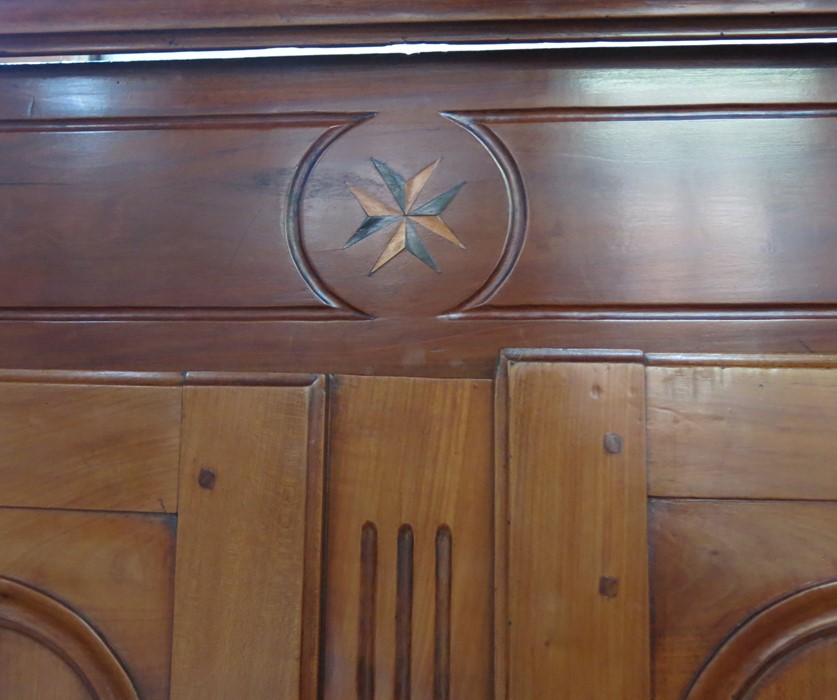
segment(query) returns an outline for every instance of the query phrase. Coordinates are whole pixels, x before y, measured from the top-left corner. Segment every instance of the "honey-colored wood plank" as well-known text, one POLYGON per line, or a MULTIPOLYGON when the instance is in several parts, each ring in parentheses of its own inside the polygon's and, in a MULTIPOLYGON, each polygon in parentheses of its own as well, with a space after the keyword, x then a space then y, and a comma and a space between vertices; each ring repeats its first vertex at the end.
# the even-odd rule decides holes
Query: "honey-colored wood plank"
POLYGON ((301 658, 303 649, 316 655, 316 642, 309 639, 318 632, 318 572, 309 568, 319 564, 321 503, 316 499, 322 488, 321 419, 311 411, 321 411, 322 380, 309 387, 187 387, 184 391, 184 445, 181 470, 181 505, 179 522, 172 683, 172 698, 297 698, 302 686, 308 699, 315 697, 315 679, 300 676, 316 672, 316 659, 301 658), (304 608, 304 595, 314 596, 315 604, 304 608), (306 521, 313 523, 310 539, 306 538, 306 521), (312 591, 306 592, 306 577, 314 582, 312 591))
POLYGON ((717 367, 649 367, 647 371, 648 413, 649 489, 652 495, 666 497, 837 499, 837 472, 834 468, 834 456, 837 452, 837 373, 825 369, 717 367))
POLYGON ((24 698, 28 700, 90 700, 91 695, 69 665, 51 650, 28 636, 4 629, 0 629, 0 697, 13 698, 24 698))
POLYGON ((498 492, 497 501, 508 499, 508 690, 507 699, 560 697, 575 698, 649 698, 649 609, 648 605, 643 365, 627 363, 512 363, 508 366, 507 441, 508 494, 498 492))
POLYGON ((492 385, 489 381, 340 377, 334 379, 330 418, 325 666, 325 698, 337 700, 348 698, 487 698, 491 696, 492 500, 492 385))
MULTIPOLYGON (((160 515, 101 513, 1 508, 0 516, 0 575, 32 587, 56 599, 86 621, 101 635, 130 675, 141 697, 147 700, 168 700, 172 626, 175 536, 174 516, 160 515)), ((7 656, 6 638, 0 641, 0 697, 10 699, 37 697, 29 694, 37 665, 11 672, 5 663, 13 663, 7 656), (27 693, 19 694, 16 689, 31 686, 27 693)), ((65 684, 66 674, 45 671, 34 687, 64 692, 59 698, 73 698, 73 683, 65 684)), ((77 636, 72 643, 52 651, 68 659, 87 657, 92 650, 77 636)), ((21 653, 34 665, 46 660, 32 650, 18 647, 10 652, 20 660, 21 653)))
POLYGON ((181 390, 175 387, 24 384, 0 384, 0 505, 30 507, 161 512, 175 512, 177 508, 177 476, 180 428, 181 390))
MULTIPOLYGON (((833 579, 837 564, 834 534, 837 530, 837 504, 819 502, 654 500, 650 503, 649 532, 652 550, 651 580, 654 613, 653 630, 654 697, 659 700, 680 700, 711 654, 733 633, 743 628, 759 610, 816 583, 833 579)), ((817 696, 808 692, 835 675, 827 667, 834 654, 812 655, 813 647, 804 654, 795 654, 801 646, 790 630, 778 626, 770 631, 782 637, 784 651, 779 657, 778 676, 759 686, 759 691, 745 696, 760 699, 830 697, 828 693, 817 696), (790 691, 785 695, 777 694, 783 689, 790 691)))

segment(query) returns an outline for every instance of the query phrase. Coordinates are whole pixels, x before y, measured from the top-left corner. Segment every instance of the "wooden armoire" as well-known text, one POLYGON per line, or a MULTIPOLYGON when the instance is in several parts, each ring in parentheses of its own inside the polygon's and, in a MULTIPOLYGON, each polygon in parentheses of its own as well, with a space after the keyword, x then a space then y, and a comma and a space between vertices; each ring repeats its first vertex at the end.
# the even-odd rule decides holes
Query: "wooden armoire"
POLYGON ((8 57, 169 52, 179 60, 0 63, 0 700, 349 700, 837 700, 837 32, 835 0, 534 0, 424 0, 393 6, 362 0, 181 0, 8 0, 0 4, 0 55, 8 57), (186 60, 177 52, 321 46, 320 55, 186 60), (418 55, 328 53, 332 48, 429 43, 418 55), (550 42, 549 48, 458 52, 456 44, 550 42))

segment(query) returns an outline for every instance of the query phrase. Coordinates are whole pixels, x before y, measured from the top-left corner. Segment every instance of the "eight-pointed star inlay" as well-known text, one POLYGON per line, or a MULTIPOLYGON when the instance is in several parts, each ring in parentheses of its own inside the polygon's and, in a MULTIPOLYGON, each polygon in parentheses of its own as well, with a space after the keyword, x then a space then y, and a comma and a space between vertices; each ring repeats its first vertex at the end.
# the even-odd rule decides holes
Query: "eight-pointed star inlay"
POLYGON ((372 162, 395 200, 398 208, 388 205, 347 183, 348 187, 366 214, 366 218, 342 248, 345 249, 390 226, 397 225, 394 233, 369 273, 371 275, 400 253, 405 250, 436 271, 441 270, 421 239, 416 229, 417 225, 464 249, 464 245, 442 220, 440 216, 466 182, 462 182, 420 206, 416 206, 419 195, 439 164, 441 159, 427 166, 407 181, 382 162, 372 158, 372 162))

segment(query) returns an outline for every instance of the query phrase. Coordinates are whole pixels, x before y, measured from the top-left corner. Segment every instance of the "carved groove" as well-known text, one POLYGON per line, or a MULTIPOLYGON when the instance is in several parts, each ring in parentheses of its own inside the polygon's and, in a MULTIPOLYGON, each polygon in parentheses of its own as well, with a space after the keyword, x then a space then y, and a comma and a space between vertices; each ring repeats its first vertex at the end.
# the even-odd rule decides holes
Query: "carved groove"
POLYGON ((375 646, 377 556, 377 529, 374 523, 366 522, 362 527, 361 538, 360 597, 358 639, 357 682, 357 700, 373 700, 375 693, 375 668, 374 664, 375 646))
POLYGON ((738 627, 710 657, 684 695, 689 700, 709 700, 746 697, 772 669, 806 646, 826 638, 837 636, 837 580, 813 586, 795 593, 764 608, 738 627))
POLYGON ((315 296, 330 307, 344 311, 348 311, 358 318, 370 318, 341 299, 317 275, 302 242, 302 232, 301 211, 305 188, 314 168, 329 147, 341 136, 356 126, 374 117, 374 112, 342 116, 344 123, 331 125, 306 151, 295 170, 289 190, 286 212, 286 232, 292 259, 300 275, 315 296))
POLYGON ((70 608, 46 594, 20 582, 0 576, 0 627, 26 636, 49 649, 65 662, 75 673, 94 698, 118 698, 122 700, 139 700, 137 689, 125 668, 105 641, 86 621, 70 608))
POLYGON ((404 524, 399 529, 397 543, 396 623, 395 658, 395 700, 409 700, 411 689, 411 651, 412 629, 414 536, 411 525, 404 524))
POLYGON ((475 119, 472 114, 444 112, 442 116, 457 124, 470 133, 487 151, 499 169, 505 185, 509 201, 509 216, 508 229, 504 249, 499 261, 482 286, 470 297, 444 315, 459 315, 485 303, 493 297, 511 274, 522 252, 528 221, 528 206, 522 174, 512 154, 498 136, 483 123, 488 119, 475 119))
POLYGON ((434 700, 449 700, 450 688, 450 663, 452 567, 452 532, 446 524, 438 528, 436 538, 436 572, 434 646, 434 700))

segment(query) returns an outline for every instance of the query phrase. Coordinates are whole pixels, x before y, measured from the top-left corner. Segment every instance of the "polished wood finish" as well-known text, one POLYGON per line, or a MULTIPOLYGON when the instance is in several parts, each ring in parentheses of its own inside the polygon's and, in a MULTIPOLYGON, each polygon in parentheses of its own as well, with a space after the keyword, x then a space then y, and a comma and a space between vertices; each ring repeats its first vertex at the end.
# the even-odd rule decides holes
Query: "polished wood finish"
POLYGON ((0 505, 7 506, 164 512, 177 512, 177 476, 180 442, 180 390, 166 387, 82 386, 42 384, 0 383, 0 484, 0 505))
POLYGON ((837 374, 829 369, 716 367, 650 367, 647 372, 648 407, 649 490, 652 495, 665 497, 823 499, 837 499, 837 475, 832 467, 837 448, 837 433, 833 430, 837 416, 837 374))
POLYGON ((653 352, 836 352, 837 294, 833 237, 836 61, 825 48, 783 49, 514 53, 469 57, 356 58, 128 65, 11 66, 0 72, 0 146, 10 155, 1 163, 0 366, 131 370, 227 369, 491 378, 499 351, 507 347, 636 347, 653 352), (422 191, 423 203, 465 181, 442 218, 464 249, 428 232, 425 243, 440 272, 403 253, 369 275, 383 251, 375 236, 343 248, 368 215, 352 192, 363 192, 390 209, 396 205, 372 162, 373 157, 407 178, 442 158, 422 191))
POLYGON ((645 523, 644 404, 643 366, 636 363, 509 363, 505 412, 508 420, 507 444, 505 490, 496 497, 508 502, 508 527, 507 580, 499 593, 508 597, 507 617, 507 658, 497 662, 508 664, 507 687, 497 696, 512 699, 550 697, 559 688, 567 697, 612 697, 641 698, 649 696, 649 618, 645 523))
POLYGON ((547 40, 655 39, 666 38, 766 38, 827 35, 834 22, 834 5, 828 0, 768 0, 757 4, 746 0, 688 0, 682 2, 627 0, 540 0, 522 5, 490 0, 421 0, 408 6, 376 4, 373 0, 347 0, 328 5, 297 0, 245 0, 235 3, 224 0, 182 0, 175 7, 160 0, 139 0, 114 7, 103 0, 75 0, 69 5, 59 0, 7 0, 0 9, 0 48, 6 55, 49 53, 104 53, 123 50, 175 50, 277 46, 389 44, 393 42, 547 40))
POLYGON ((189 387, 184 390, 184 444, 181 471, 182 504, 179 513, 174 642, 172 662, 172 696, 179 698, 234 697, 313 697, 315 678, 302 678, 303 674, 316 672, 316 659, 303 658, 303 652, 316 654, 316 644, 306 640, 319 634, 318 609, 304 606, 303 596, 317 595, 319 572, 319 531, 316 524, 321 517, 322 462, 308 444, 322 444, 322 417, 310 413, 321 408, 322 382, 306 387, 189 387), (305 590, 308 580, 314 581, 314 591, 305 590))
POLYGON ((492 578, 492 385, 489 381, 338 377, 332 383, 329 440, 328 532, 323 692, 326 698, 491 698, 492 578))
MULTIPOLYGON (((162 700, 169 697, 169 668, 171 652, 175 538, 174 515, 144 515, 1 508, 0 519, 0 629, 13 629, 17 635, 3 639, 11 643, 11 658, 42 656, 24 642, 23 647, 15 637, 22 633, 55 654, 62 664, 69 664, 76 678, 85 679, 86 697, 143 698, 162 700)), ((0 697, 29 697, 14 694, 20 683, 43 684, 45 693, 51 690, 47 681, 34 680, 35 666, 22 679, 19 672, 9 675, 10 686, 5 685, 6 675, 0 677, 0 697)), ((72 684, 60 687, 72 693, 72 684)), ((67 676, 62 670, 56 682, 67 676)))
MULTIPOLYGON (((709 667, 709 673, 719 673, 726 685, 718 686, 711 678, 700 680, 694 691, 694 698, 715 698, 737 678, 763 670, 766 664, 793 666, 792 652, 813 642, 803 633, 807 627, 781 614, 759 630, 759 617, 749 618, 772 603, 814 583, 833 580, 837 556, 832 537, 837 523, 837 504, 787 501, 723 501, 653 500, 650 511, 651 568, 653 616, 654 693, 657 698, 693 697, 686 692, 713 653, 724 654, 725 671, 709 667), (717 648, 738 628, 739 634, 752 635, 730 651, 717 648), (766 653, 774 648, 761 642, 767 634, 780 638, 778 658, 766 653)), ((808 679, 815 684, 824 671, 818 664, 800 677, 799 693, 787 697, 801 697, 808 679)), ((833 597, 829 605, 811 608, 810 621, 815 623, 834 611, 833 597)))

